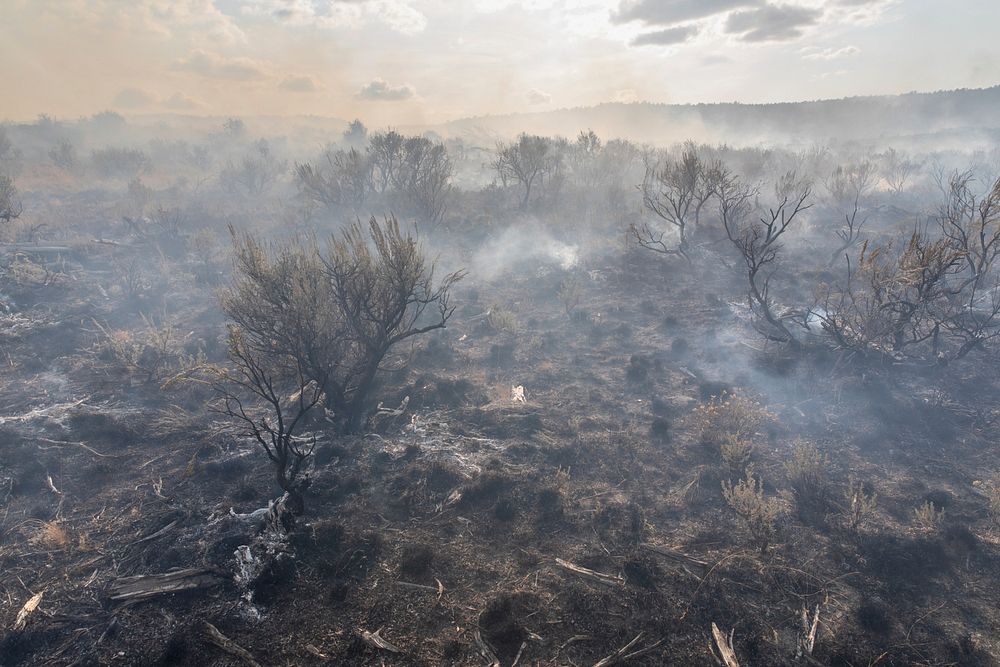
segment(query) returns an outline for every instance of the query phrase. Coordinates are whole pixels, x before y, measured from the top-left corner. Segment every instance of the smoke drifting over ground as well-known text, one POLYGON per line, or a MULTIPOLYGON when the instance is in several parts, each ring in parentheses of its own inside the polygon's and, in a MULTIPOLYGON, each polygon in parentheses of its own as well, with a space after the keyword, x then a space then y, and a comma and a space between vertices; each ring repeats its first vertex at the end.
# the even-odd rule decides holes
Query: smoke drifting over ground
MULTIPOLYGON (((799 105, 675 108, 615 106, 400 131, 310 118, 128 118, 109 112, 75 122, 46 117, 0 127, 0 516, 0 665, 195 664, 507 665, 603 664, 740 664, 998 665, 1000 466, 995 447, 1000 391, 1000 152, 995 89, 799 105)), ((407 103, 422 93, 378 79, 366 96, 407 103)))
POLYGON ((533 269, 541 266, 557 267, 565 270, 573 269, 580 261, 580 246, 560 241, 537 220, 528 219, 520 221, 500 232, 498 236, 487 240, 471 257, 470 268, 474 276, 490 281, 509 273, 515 273, 533 269))

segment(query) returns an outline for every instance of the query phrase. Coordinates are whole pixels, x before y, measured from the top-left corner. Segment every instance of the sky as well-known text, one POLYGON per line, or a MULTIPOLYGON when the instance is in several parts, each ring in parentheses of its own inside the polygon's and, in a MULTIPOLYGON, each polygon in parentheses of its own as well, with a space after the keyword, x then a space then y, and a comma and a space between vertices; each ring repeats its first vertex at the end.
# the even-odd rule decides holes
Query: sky
POLYGON ((999 0, 379 0, 0 0, 0 119, 27 120, 44 113, 57 118, 75 118, 110 109, 126 115, 168 113, 221 116, 300 115, 363 119, 370 124, 433 124, 464 117, 549 110, 614 102, 775 102, 1000 85, 1000 42, 994 38, 1000 17, 999 0))

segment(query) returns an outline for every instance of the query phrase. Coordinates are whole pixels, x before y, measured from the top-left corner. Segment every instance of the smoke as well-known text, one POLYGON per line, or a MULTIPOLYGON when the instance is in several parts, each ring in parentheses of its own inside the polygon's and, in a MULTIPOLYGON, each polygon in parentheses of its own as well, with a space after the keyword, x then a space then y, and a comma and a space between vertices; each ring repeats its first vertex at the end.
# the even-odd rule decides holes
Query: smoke
POLYGON ((558 266, 563 269, 570 269, 579 262, 580 251, 579 246, 556 239, 550 232, 543 228, 538 220, 532 218, 521 222, 505 229, 497 236, 480 247, 474 255, 471 264, 472 271, 480 278, 491 280, 508 272, 522 270, 529 266, 549 264, 558 266))

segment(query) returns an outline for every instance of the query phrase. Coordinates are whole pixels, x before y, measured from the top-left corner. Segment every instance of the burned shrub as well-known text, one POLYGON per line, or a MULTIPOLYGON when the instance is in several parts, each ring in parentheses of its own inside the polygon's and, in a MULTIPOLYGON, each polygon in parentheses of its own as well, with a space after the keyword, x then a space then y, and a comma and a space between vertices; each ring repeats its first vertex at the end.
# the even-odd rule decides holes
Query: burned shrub
POLYGON ((494 599, 480 615, 478 621, 478 625, 483 637, 494 650, 502 662, 512 662, 520 649, 522 644, 528 638, 528 632, 519 619, 519 611, 523 613, 522 604, 518 604, 523 594, 516 597, 510 596, 504 596, 494 599))
POLYGON ((893 624, 891 613, 891 609, 883 603, 871 599, 862 601, 855 613, 855 617, 860 627, 867 632, 878 635, 886 635, 891 631, 893 624))
POLYGON ((668 418, 658 416, 653 418, 650 428, 650 436, 653 441, 659 444, 668 444, 671 439, 670 428, 671 430, 671 422, 668 418))
POLYGON ((594 517, 595 532, 605 541, 616 547, 635 546, 642 542, 646 529, 645 515, 641 507, 632 502, 626 505, 612 504, 601 507, 594 517))
POLYGON ((0 222, 5 224, 17 219, 23 211, 23 207, 12 177, 8 173, 0 172, 0 222))
POLYGON ((544 488, 539 491, 536 500, 536 506, 538 510, 541 521, 555 521, 562 518, 564 511, 564 500, 563 495, 560 489, 554 486, 544 488))
POLYGON ((632 384, 643 384, 649 381, 650 372, 655 367, 652 361, 649 357, 641 355, 631 355, 628 366, 626 370, 626 381, 632 384))
POLYGON ((91 153, 91 163, 98 174, 103 177, 132 178, 136 176, 147 168, 149 164, 148 156, 139 149, 110 147, 103 149, 96 150, 91 153))
POLYGON ((430 571, 431 565, 434 561, 435 555, 434 551, 428 546, 419 544, 415 545, 411 544, 404 547, 401 554, 399 564, 399 571, 404 574, 417 577, 425 575, 430 571))
POLYGON ((464 275, 460 272, 448 275, 435 286, 433 272, 415 238, 402 232, 394 217, 380 223, 373 217, 366 228, 357 223, 332 239, 324 255, 313 240, 269 248, 250 236, 233 232, 236 254, 236 280, 223 299, 223 308, 249 342, 251 350, 262 350, 295 363, 305 379, 321 385, 324 408, 331 411, 340 431, 352 433, 363 428, 369 416, 371 395, 386 357, 402 341, 445 326, 455 309, 449 303, 450 288, 464 275))

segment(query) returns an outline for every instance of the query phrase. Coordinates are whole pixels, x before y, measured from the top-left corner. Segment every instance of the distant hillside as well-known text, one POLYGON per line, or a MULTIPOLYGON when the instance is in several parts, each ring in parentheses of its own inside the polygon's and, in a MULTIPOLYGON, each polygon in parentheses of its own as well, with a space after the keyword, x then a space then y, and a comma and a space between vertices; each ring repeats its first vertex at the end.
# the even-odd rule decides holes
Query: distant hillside
POLYGON ((689 138, 734 144, 875 141, 901 137, 926 140, 929 135, 946 135, 951 142, 972 136, 984 141, 995 140, 1000 123, 1000 85, 986 89, 962 90, 791 103, 757 104, 736 103, 679 105, 644 103, 608 103, 585 108, 461 119, 428 129, 450 136, 463 136, 481 142, 514 135, 521 131, 549 135, 571 135, 589 127, 603 137, 620 137, 642 142, 664 144, 689 138))

